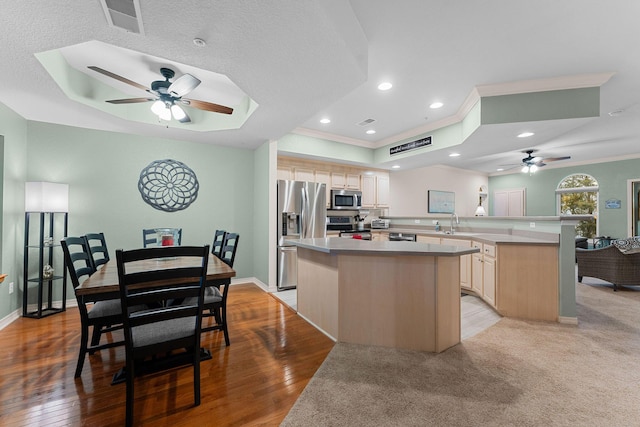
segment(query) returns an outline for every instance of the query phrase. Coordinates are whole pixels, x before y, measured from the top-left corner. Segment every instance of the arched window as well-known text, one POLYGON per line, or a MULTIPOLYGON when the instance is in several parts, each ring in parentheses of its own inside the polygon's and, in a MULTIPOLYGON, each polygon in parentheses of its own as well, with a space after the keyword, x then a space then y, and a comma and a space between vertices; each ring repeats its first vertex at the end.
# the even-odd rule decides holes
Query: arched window
POLYGON ((594 215, 594 220, 580 221, 576 228, 576 234, 588 238, 592 238, 596 236, 598 227, 597 220, 598 194, 599 188, 598 183, 592 176, 585 174, 574 174, 565 178, 560 182, 556 191, 557 197, 557 215, 587 214, 594 215))

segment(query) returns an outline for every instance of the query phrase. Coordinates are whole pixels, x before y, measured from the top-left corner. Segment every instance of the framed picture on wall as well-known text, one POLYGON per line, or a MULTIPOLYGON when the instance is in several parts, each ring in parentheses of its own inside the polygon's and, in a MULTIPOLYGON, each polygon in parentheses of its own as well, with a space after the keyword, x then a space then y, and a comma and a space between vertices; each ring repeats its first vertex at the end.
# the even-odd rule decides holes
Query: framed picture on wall
POLYGON ((455 193, 453 192, 432 190, 428 190, 428 213, 455 213, 455 193))

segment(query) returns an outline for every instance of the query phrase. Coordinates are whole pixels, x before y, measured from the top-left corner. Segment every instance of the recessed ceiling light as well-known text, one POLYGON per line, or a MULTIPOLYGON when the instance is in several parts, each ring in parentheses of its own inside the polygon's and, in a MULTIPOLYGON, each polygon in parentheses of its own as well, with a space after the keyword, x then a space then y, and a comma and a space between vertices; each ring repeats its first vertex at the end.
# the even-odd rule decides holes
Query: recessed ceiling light
POLYGON ((193 41, 194 45, 195 45, 198 47, 205 47, 206 45, 206 41, 200 38, 194 38, 193 41))
POLYGON ((534 133, 532 132, 523 132, 518 135, 519 138, 524 138, 529 137, 534 135, 534 133))
POLYGON ((504 168, 499 168, 497 169, 495 170, 497 171, 504 171, 504 168))
POLYGON ((364 174, 367 175, 372 175, 375 173, 371 171, 365 171, 364 174))
POLYGON ((370 129, 366 131, 366 134, 372 135, 376 133, 376 131, 372 129, 370 129))
POLYGON ((384 91, 388 90, 392 88, 392 84, 389 82, 383 82, 378 85, 378 89, 382 91, 384 91))
POLYGON ((460 153, 453 153, 449 154, 449 157, 456 157, 460 156, 460 153))
POLYGON ((393 164, 392 169, 398 169, 401 167, 398 165, 394 165, 393 164))
POLYGON ((325 124, 327 124, 331 122, 331 120, 327 118, 324 118, 320 120, 320 123, 325 124))
POLYGON ((435 102, 430 105, 431 110, 432 109, 437 109, 442 107, 443 105, 443 103, 441 102, 435 102))

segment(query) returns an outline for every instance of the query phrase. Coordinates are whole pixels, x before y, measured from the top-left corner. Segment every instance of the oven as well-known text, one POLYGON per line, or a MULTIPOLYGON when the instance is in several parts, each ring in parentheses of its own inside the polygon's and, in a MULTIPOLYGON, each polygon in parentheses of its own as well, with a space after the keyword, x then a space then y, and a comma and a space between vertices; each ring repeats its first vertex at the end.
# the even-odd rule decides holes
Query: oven
POLYGON ((335 190, 331 190, 331 209, 344 210, 359 210, 362 206, 362 191, 344 190, 337 190, 333 189, 335 190))
POLYGON ((327 216, 326 223, 326 227, 327 231, 345 231, 354 230, 356 227, 355 217, 349 216, 327 216))

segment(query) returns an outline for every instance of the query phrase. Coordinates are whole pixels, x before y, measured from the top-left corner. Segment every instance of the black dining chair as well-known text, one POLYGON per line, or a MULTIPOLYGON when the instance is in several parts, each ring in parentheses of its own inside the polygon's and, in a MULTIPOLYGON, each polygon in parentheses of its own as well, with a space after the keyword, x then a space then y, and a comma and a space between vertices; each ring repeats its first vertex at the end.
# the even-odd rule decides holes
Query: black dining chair
MULTIPOLYGON (((157 239, 157 230, 159 230, 155 228, 153 229, 143 229, 143 247, 146 248, 149 246, 156 246, 158 242, 157 239)), ((182 228, 177 228, 177 246, 181 246, 182 228)))
POLYGON ((104 233, 100 232, 101 233, 88 233, 84 236, 87 240, 89 247, 94 266, 95 266, 96 270, 109 261, 110 259, 105 238, 104 233))
MULTIPOLYGON (((201 327, 203 332, 218 330, 223 331, 226 346, 230 345, 227 322, 227 303, 228 293, 230 285, 228 284, 223 285, 212 283, 206 289, 204 300, 204 309, 203 318, 213 317, 216 324, 201 327)), ((226 233, 221 249, 219 258, 228 265, 233 268, 234 262, 240 236, 236 233, 226 233)))
POLYGON ((133 426, 134 412, 134 381, 136 374, 148 371, 156 371, 186 364, 193 366, 194 406, 200 405, 200 365, 201 355, 200 342, 203 299, 209 253, 209 245, 201 247, 184 246, 160 247, 124 251, 120 249, 116 251, 121 305, 123 316, 126 356, 126 426, 133 426), (141 270, 130 264, 140 261, 151 260, 167 257, 189 257, 193 261, 178 267, 168 269, 157 263, 150 264, 152 268, 141 270), (173 299, 184 300, 181 305, 168 305, 163 302, 173 299), (141 304, 152 308, 135 312, 141 304))
MULTIPOLYGON (((101 335, 122 328, 122 322, 121 307, 119 299, 100 301, 95 302, 86 300, 76 294, 77 304, 79 309, 81 321, 81 338, 80 347, 76 369, 74 377, 78 379, 81 375, 86 354, 92 354, 96 351, 122 345, 124 344, 124 340, 108 342, 100 345, 101 335), (93 327, 91 344, 89 344, 89 327, 93 327), (93 303, 90 307, 86 305, 93 303)), ((91 255, 88 242, 84 236, 80 237, 66 237, 61 242, 67 268, 74 290, 88 277, 96 271, 91 255)))
POLYGON ((219 229, 215 231, 212 245, 211 249, 211 253, 219 258, 220 258, 220 255, 224 241, 225 236, 227 231, 219 229))

